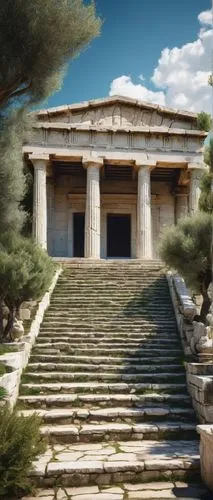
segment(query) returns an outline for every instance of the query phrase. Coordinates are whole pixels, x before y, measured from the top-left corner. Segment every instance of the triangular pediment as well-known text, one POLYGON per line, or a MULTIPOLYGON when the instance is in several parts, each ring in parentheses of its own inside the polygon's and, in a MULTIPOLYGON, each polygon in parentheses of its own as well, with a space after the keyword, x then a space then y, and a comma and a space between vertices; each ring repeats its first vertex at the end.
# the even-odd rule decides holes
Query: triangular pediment
POLYGON ((182 128, 187 130, 196 128, 196 119, 197 115, 193 113, 167 108, 154 104, 144 102, 129 98, 116 96, 89 101, 42 110, 37 113, 39 121, 43 121, 67 123, 99 127, 116 127, 116 128, 148 126, 149 127, 163 127, 182 128))

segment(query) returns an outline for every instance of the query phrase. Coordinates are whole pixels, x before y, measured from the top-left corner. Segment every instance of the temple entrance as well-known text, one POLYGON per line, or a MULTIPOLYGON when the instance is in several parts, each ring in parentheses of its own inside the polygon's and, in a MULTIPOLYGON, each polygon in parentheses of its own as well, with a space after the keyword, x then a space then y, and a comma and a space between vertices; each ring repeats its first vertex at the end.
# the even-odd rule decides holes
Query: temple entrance
POLYGON ((131 215, 115 214, 107 214, 107 257, 124 258, 131 258, 131 215))
POLYGON ((83 213, 74 213, 73 216, 73 236, 74 240, 73 247, 73 256, 76 257, 84 257, 84 250, 85 230, 85 214, 83 213))

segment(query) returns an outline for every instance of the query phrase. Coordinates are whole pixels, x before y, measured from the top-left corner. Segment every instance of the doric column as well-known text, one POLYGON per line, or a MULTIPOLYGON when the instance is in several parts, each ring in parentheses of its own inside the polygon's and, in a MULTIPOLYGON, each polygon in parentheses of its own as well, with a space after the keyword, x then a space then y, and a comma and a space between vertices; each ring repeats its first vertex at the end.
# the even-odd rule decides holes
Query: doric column
POLYGON ((53 250, 54 252, 53 245, 53 241, 54 221, 54 200, 55 192, 54 194, 55 187, 55 183, 54 178, 49 177, 48 179, 47 177, 47 187, 46 185, 47 193, 47 247, 49 255, 53 256, 53 250))
POLYGON ((33 208, 33 236, 37 244, 39 244, 42 248, 47 249, 47 201, 46 178, 46 170, 47 164, 49 160, 49 155, 42 155, 30 154, 29 158, 33 164, 34 168, 34 185, 33 208))
POLYGON ((188 202, 188 194, 181 189, 177 191, 175 195, 175 219, 177 224, 179 221, 179 220, 188 215, 189 211, 188 202))
POLYGON ((139 166, 138 175, 138 189, 137 212, 137 259, 152 259, 152 238, 151 215, 151 195, 150 170, 149 166, 139 166))
POLYGON ((87 168, 87 182, 86 203, 85 226, 85 257, 87 258, 100 259, 100 239, 101 231, 100 224, 101 226, 100 217, 100 169, 103 165, 103 161, 99 160, 100 161, 84 161, 84 167, 87 168))
POLYGON ((191 168, 190 192, 189 199, 189 206, 190 214, 192 214, 196 213, 199 209, 200 188, 200 186, 201 178, 204 172, 205 171, 199 168, 191 168))

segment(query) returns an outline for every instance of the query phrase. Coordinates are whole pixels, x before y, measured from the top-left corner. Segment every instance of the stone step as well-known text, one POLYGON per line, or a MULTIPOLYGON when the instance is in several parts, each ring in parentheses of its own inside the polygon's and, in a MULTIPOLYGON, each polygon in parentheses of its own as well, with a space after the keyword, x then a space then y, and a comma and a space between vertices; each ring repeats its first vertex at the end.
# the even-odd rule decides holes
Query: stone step
POLYGON ((103 336, 106 333, 139 333, 140 335, 152 333, 156 335, 158 334, 166 333, 166 335, 171 334, 177 335, 177 327, 175 323, 166 323, 168 322, 163 323, 157 322, 154 317, 150 320, 149 324, 142 324, 139 320, 130 322, 132 320, 124 321, 116 320, 111 316, 108 321, 103 322, 96 319, 91 318, 82 320, 75 318, 73 320, 71 315, 70 318, 66 322, 58 320, 53 321, 45 320, 42 326, 42 331, 48 331, 77 332, 85 332, 85 333, 89 331, 93 332, 93 330, 97 333, 102 333, 103 336))
POLYGON ((46 325, 42 328, 42 333, 62 333, 73 335, 75 332, 77 335, 82 333, 86 335, 100 333, 100 328, 103 335, 111 334, 116 331, 116 335, 121 335, 130 334, 131 331, 135 334, 143 335, 145 332, 145 337, 149 335, 153 335, 162 338, 164 331, 167 338, 170 334, 172 338, 177 338, 177 327, 165 328, 165 329, 154 326, 150 328, 144 328, 139 325, 132 328, 130 324, 122 327, 116 324, 116 322, 112 323, 109 323, 105 326, 101 328, 101 325, 95 325, 92 321, 91 324, 86 324, 82 322, 82 324, 74 325, 73 326, 72 321, 70 321, 70 326, 62 327, 55 325, 54 327, 46 325))
POLYGON ((40 430, 42 435, 46 435, 50 444, 57 444, 66 443, 68 444, 80 442, 88 443, 99 442, 111 440, 117 441, 121 440, 140 441, 144 439, 149 440, 160 440, 169 439, 178 440, 180 439, 191 440, 196 438, 196 423, 184 423, 180 421, 171 421, 164 420, 164 422, 144 423, 126 424, 128 423, 112 423, 98 424, 100 423, 81 425, 41 425, 40 430))
MULTIPOLYGON (((67 291, 60 295, 53 296, 53 300, 59 302, 66 302, 68 307, 70 304, 72 308, 76 309, 78 308, 78 304, 84 302, 86 313, 92 306, 92 310, 96 308, 100 310, 106 307, 106 313, 111 307, 114 311, 117 307, 119 311, 127 307, 130 311, 134 311, 146 309, 155 309, 160 306, 165 310, 172 311, 172 304, 169 299, 168 293, 161 295, 161 299, 158 300, 155 298, 151 300, 147 298, 142 295, 136 297, 136 293, 124 295, 121 290, 117 295, 111 291, 105 297, 102 290, 93 295, 90 290, 85 292, 81 297, 76 289, 75 295, 67 291), (70 296, 70 303, 67 301, 70 296), (91 303, 95 298, 96 302, 91 303), (167 301, 165 304, 165 300, 167 301)), ((53 304, 51 303, 51 309, 53 304)))
POLYGON ((36 394, 61 393, 65 392, 70 394, 88 392, 94 394, 98 394, 103 393, 107 394, 118 393, 127 393, 142 394, 150 392, 156 392, 160 394, 165 393, 175 394, 180 393, 184 393, 186 390, 186 385, 183 383, 164 383, 160 384, 156 383, 123 383, 125 382, 118 383, 84 382, 68 383, 63 382, 59 383, 23 383, 21 387, 22 394, 36 394))
POLYGON ((137 364, 148 367, 150 366, 154 366, 154 364, 161 365, 165 364, 170 367, 174 364, 179 363, 180 365, 180 356, 175 356, 168 353, 166 356, 154 357, 152 355, 144 357, 123 357, 121 358, 113 356, 93 356, 93 359, 89 356, 80 356, 60 354, 44 354, 37 354, 33 353, 35 354, 31 354, 30 362, 57 362, 63 362, 63 364, 75 362, 77 363, 81 363, 85 365, 93 364, 95 368, 100 365, 108 365, 112 364, 128 366, 126 365, 132 365, 137 366, 137 364))
POLYGON ((77 348, 83 344, 84 349, 89 348, 95 349, 96 347, 101 348, 110 348, 119 349, 124 347, 132 349, 152 347, 155 349, 161 347, 166 349, 172 345, 172 348, 180 348, 180 342, 176 339, 170 341, 168 340, 161 341, 163 340, 148 339, 134 340, 128 339, 122 342, 115 339, 109 341, 108 339, 95 340, 91 338, 86 340, 79 339, 75 340, 72 335, 68 336, 60 334, 56 335, 56 334, 51 337, 42 336, 44 337, 39 336, 38 340, 39 344, 48 344, 50 345, 58 343, 67 343, 72 348, 77 348))
POLYGON ((126 423, 150 421, 169 419, 170 420, 187 421, 191 420, 196 426, 195 422, 194 411, 189 408, 171 408, 165 405, 155 407, 146 407, 146 406, 135 408, 114 407, 110 407, 102 409, 89 409, 76 407, 61 409, 55 408, 50 410, 40 409, 30 409, 32 410, 21 409, 19 413, 26 417, 31 416, 36 412, 42 419, 44 424, 55 424, 59 425, 70 424, 81 424, 82 422, 91 423, 97 423, 99 422, 104 423, 109 422, 126 423))
POLYGON ((41 333, 58 333, 56 332, 64 333, 72 335, 74 334, 78 335, 81 334, 86 336, 90 334, 95 335, 101 335, 105 337, 108 334, 113 334, 113 333, 117 336, 123 336, 130 335, 139 336, 145 336, 145 339, 148 335, 159 338, 166 337, 177 338, 177 326, 169 327, 153 325, 142 327, 142 325, 133 328, 129 325, 126 326, 126 328, 120 328, 116 325, 112 325, 108 323, 107 327, 100 329, 100 325, 94 328, 94 324, 88 325, 82 324, 81 327, 78 324, 76 329, 72 324, 70 320, 70 324, 65 327, 59 325, 61 324, 59 323, 54 327, 47 324, 41 328, 41 333))
POLYGON ((165 444, 155 441, 121 441, 117 442, 108 442, 85 444, 54 445, 47 450, 46 458, 36 462, 34 471, 32 470, 31 475, 40 485, 51 486, 55 484, 63 484, 63 487, 70 486, 109 485, 131 482, 132 485, 147 481, 171 481, 195 478, 199 482, 199 466, 198 443, 195 441, 189 441, 181 440, 176 442, 168 440, 165 444))
POLYGON ((148 292, 148 287, 146 288, 136 284, 133 287, 129 288, 127 282, 123 287, 119 283, 117 287, 110 287, 105 283, 100 286, 95 285, 86 287, 81 284, 77 287, 65 285, 64 288, 60 287, 57 291, 53 293, 53 299, 60 299, 64 300, 68 298, 69 295, 74 302, 74 298, 81 297, 86 303, 86 298, 96 297, 99 299, 98 303, 108 302, 111 300, 112 305, 118 301, 121 303, 126 301, 129 304, 134 307, 150 305, 161 304, 165 307, 171 307, 171 301, 167 287, 163 291, 161 286, 157 287, 151 296, 148 292), (164 299, 168 298, 168 304, 165 304, 164 299))
POLYGON ((96 340, 109 341, 114 341, 125 342, 129 340, 136 342, 144 341, 149 342, 152 340, 158 340, 162 343, 167 342, 171 342, 171 343, 179 341, 180 343, 180 340, 176 333, 172 335, 170 334, 167 335, 163 333, 159 334, 154 333, 150 333, 146 334, 137 332, 135 333, 108 333, 104 334, 100 332, 95 332, 88 335, 88 333, 76 332, 70 332, 65 329, 65 332, 61 331, 59 334, 51 331, 45 331, 45 328, 41 328, 39 335, 39 340, 42 338, 46 338, 50 339, 60 335, 60 337, 65 336, 74 339, 72 340, 80 341, 84 342, 85 340, 90 341, 90 339, 96 340))
MULTIPOLYGON (((82 311, 78 310, 78 315, 76 314, 74 315, 71 308, 69 315, 61 322, 61 318, 57 319, 54 315, 52 319, 48 318, 45 318, 44 323, 48 321, 48 323, 61 323, 62 326, 69 324, 72 318, 72 323, 79 320, 86 321, 90 320, 103 323, 108 323, 104 316, 101 317, 96 315, 96 311, 94 314, 82 315, 82 311)), ((123 314, 122 316, 115 315, 115 316, 111 315, 112 320, 116 321, 116 323, 135 324, 139 323, 140 326, 153 326, 151 322, 155 319, 151 316, 147 319, 142 318, 141 312, 139 315, 135 316, 127 315, 123 314)), ((164 318, 165 312, 162 318, 158 317, 156 326, 164 326, 164 328, 171 325, 173 326, 175 325, 174 314, 171 315, 171 318, 168 317, 164 318)))
POLYGON ((191 408, 191 399, 188 394, 184 393, 176 394, 161 394, 152 392, 143 394, 122 394, 118 393, 114 394, 91 394, 82 392, 78 394, 59 394, 33 395, 19 396, 19 403, 25 407, 42 409, 47 408, 71 408, 72 410, 73 405, 92 409, 96 408, 108 408, 113 406, 117 406, 127 408, 137 408, 143 405, 151 407, 158 407, 162 408, 163 405, 172 406, 173 410, 177 407, 191 408))
MULTIPOLYGON (((79 372, 55 371, 51 372, 46 371, 40 372, 27 371, 27 373, 23 377, 23 382, 36 381, 40 381, 41 383, 46 381, 67 382, 71 381, 78 382, 86 382, 93 381, 98 382, 107 381, 120 382, 151 383, 155 383, 155 381, 159 383, 166 383, 171 376, 171 372, 155 373, 148 374, 146 373, 113 373, 103 372, 99 373, 89 372, 79 372)), ((172 380, 179 382, 185 382, 186 378, 185 373, 177 371, 179 372, 172 373, 172 380)))
POLYGON ((138 309, 137 311, 131 311, 125 310, 125 305, 120 308, 110 309, 106 310, 106 316, 103 312, 104 306, 100 307, 100 309, 96 309, 91 303, 91 310, 85 311, 83 315, 81 309, 85 307, 80 301, 75 311, 73 309, 71 304, 67 305, 62 303, 59 303, 51 307, 51 317, 47 317, 47 319, 52 320, 58 319, 59 321, 64 319, 65 323, 71 316, 73 320, 74 319, 78 319, 81 312, 82 317, 86 319, 90 317, 92 319, 96 318, 102 321, 106 318, 108 319, 110 316, 118 321, 122 321, 126 320, 127 322, 132 319, 136 321, 139 320, 141 321, 142 325, 147 325, 151 322, 153 317, 159 320, 160 325, 164 319, 166 324, 174 323, 174 313, 167 310, 162 311, 158 314, 159 305, 156 309, 147 308, 147 310, 138 309), (62 312, 66 307, 66 315, 61 315, 58 317, 56 313, 59 308, 62 312))
MULTIPOLYGON (((79 345, 73 346, 72 347, 68 344, 64 342, 52 342, 51 345, 56 351, 59 350, 66 352, 72 353, 75 355, 88 355, 92 356, 99 355, 106 355, 112 352, 115 357, 126 355, 130 355, 138 357, 142 356, 151 355, 153 356, 166 355, 170 353, 173 355, 181 355, 181 349, 168 348, 164 347, 164 348, 157 347, 149 348, 144 346, 140 348, 116 348, 116 351, 112 344, 108 347, 99 348, 79 347, 79 345)), ((34 354, 36 352, 45 353, 45 348, 48 349, 50 348, 50 343, 37 343, 33 350, 34 354)))
MULTIPOLYGON (((87 486, 59 488, 40 490, 38 491, 40 500, 123 500, 173 500, 177 499, 182 500, 212 500, 212 495, 205 487, 202 483, 186 483, 172 479, 166 482, 165 480, 146 483, 120 483, 119 485, 113 484, 109 486, 87 486)), ((32 497, 25 497, 21 500, 33 500, 32 497)))
POLYGON ((132 286, 127 283, 123 285, 118 283, 116 287, 112 287, 103 282, 102 285, 95 284, 91 286, 85 286, 79 283, 79 285, 75 286, 71 284, 63 287, 59 287, 53 294, 53 299, 67 299, 69 295, 73 301, 79 297, 85 301, 86 301, 87 296, 89 300, 92 296, 98 298, 98 303, 108 302, 111 300, 112 304, 117 302, 117 301, 121 303, 126 301, 129 304, 134 307, 150 305, 155 305, 156 303, 160 303, 166 307, 171 307, 172 302, 171 301, 167 284, 162 290, 162 286, 157 287, 149 286, 154 289, 149 293, 149 287, 142 286, 136 283, 132 286), (168 300, 168 305, 163 302, 166 297, 168 300))
MULTIPOLYGON (((108 364, 103 366, 103 364, 96 365, 93 363, 85 365, 85 363, 78 363, 60 362, 60 358, 56 357, 56 363, 51 362, 41 363, 43 362, 35 363, 29 363, 25 373, 30 372, 59 372, 81 372, 85 373, 85 369, 90 373, 98 372, 103 372, 104 368, 108 371, 106 372, 121 374, 136 374, 143 375, 144 373, 149 374, 154 374, 165 373, 168 369, 168 365, 148 364, 144 365, 138 364, 128 364, 124 366, 120 364, 108 364)), ((179 364, 172 364, 169 367, 169 371, 170 377, 173 372, 178 373, 185 373, 184 366, 179 364)))
MULTIPOLYGON (((90 492, 81 491, 79 495, 67 494, 69 500, 101 500, 127 500, 141 492, 141 484, 148 481, 167 480, 165 488, 167 498, 169 480, 199 479, 199 461, 195 417, 190 398, 186 391, 185 374, 179 336, 167 281, 159 262, 144 265, 137 262, 94 262, 78 259, 69 263, 59 278, 26 371, 22 379, 21 394, 18 400, 18 409, 26 415, 31 415, 36 411, 42 419, 41 432, 46 435, 51 446, 37 464, 34 474, 38 483, 47 487, 61 484, 62 488, 92 487, 97 489, 90 492), (127 483, 131 483, 127 491, 127 483)), ((149 490, 145 490, 146 500, 153 498, 149 490)), ((61 500, 58 492, 56 487, 54 499, 61 500)))
MULTIPOLYGON (((149 318, 144 318, 141 313, 134 317, 130 315, 123 315, 122 317, 118 317, 112 314, 110 316, 111 320, 115 323, 123 323, 128 325, 130 323, 132 326, 131 319, 135 319, 134 324, 138 322, 140 326, 144 328, 149 328, 157 327, 166 329, 168 327, 175 327, 176 325, 174 318, 174 314, 171 318, 167 317, 165 319, 165 313, 162 318, 157 316, 157 313, 149 315, 149 318)), ((102 324, 110 322, 108 321, 103 321, 94 311, 94 315, 90 314, 90 315, 83 317, 82 312, 80 317, 80 309, 77 310, 79 316, 75 315, 75 317, 71 308, 68 315, 61 318, 54 317, 54 313, 52 318, 45 318, 44 323, 49 322, 49 323, 54 322, 58 324, 65 325, 69 324, 71 320, 79 321, 82 317, 84 322, 90 318, 90 320, 94 320, 96 317, 102 324)), ((83 309, 83 306, 79 303, 79 308, 83 309)), ((101 326, 100 330, 103 328, 101 326)))

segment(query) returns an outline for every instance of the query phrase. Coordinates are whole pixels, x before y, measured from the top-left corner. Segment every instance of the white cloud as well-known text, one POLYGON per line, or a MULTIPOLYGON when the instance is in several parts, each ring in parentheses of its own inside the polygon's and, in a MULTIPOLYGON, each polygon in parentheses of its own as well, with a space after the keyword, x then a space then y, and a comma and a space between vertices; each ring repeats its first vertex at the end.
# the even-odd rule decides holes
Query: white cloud
POLYGON ((179 48, 175 47, 171 49, 167 48, 163 49, 157 65, 151 78, 156 90, 151 90, 142 84, 135 84, 132 80, 130 76, 123 75, 113 80, 110 90, 110 95, 121 95, 172 107, 182 109, 186 109, 192 111, 203 111, 211 112, 211 107, 212 91, 208 84, 208 77, 211 72, 211 63, 213 39, 213 30, 207 26, 212 23, 211 18, 211 11, 204 11, 199 14, 198 19, 202 25, 206 25, 201 30, 196 40, 186 44, 179 48))
POLYGON ((164 92, 160 91, 154 92, 150 90, 142 84, 134 84, 129 76, 124 75, 115 79, 114 79, 111 85, 110 92, 109 96, 116 95, 121 95, 127 97, 131 97, 139 100, 148 101, 163 105, 165 104, 165 99, 164 92))
POLYGON ((145 81, 144 75, 141 73, 139 76, 139 78, 141 81, 145 81))
POLYGON ((199 14, 198 19, 201 24, 208 25, 212 26, 213 17, 212 14, 212 10, 205 10, 207 11, 203 11, 199 14))

